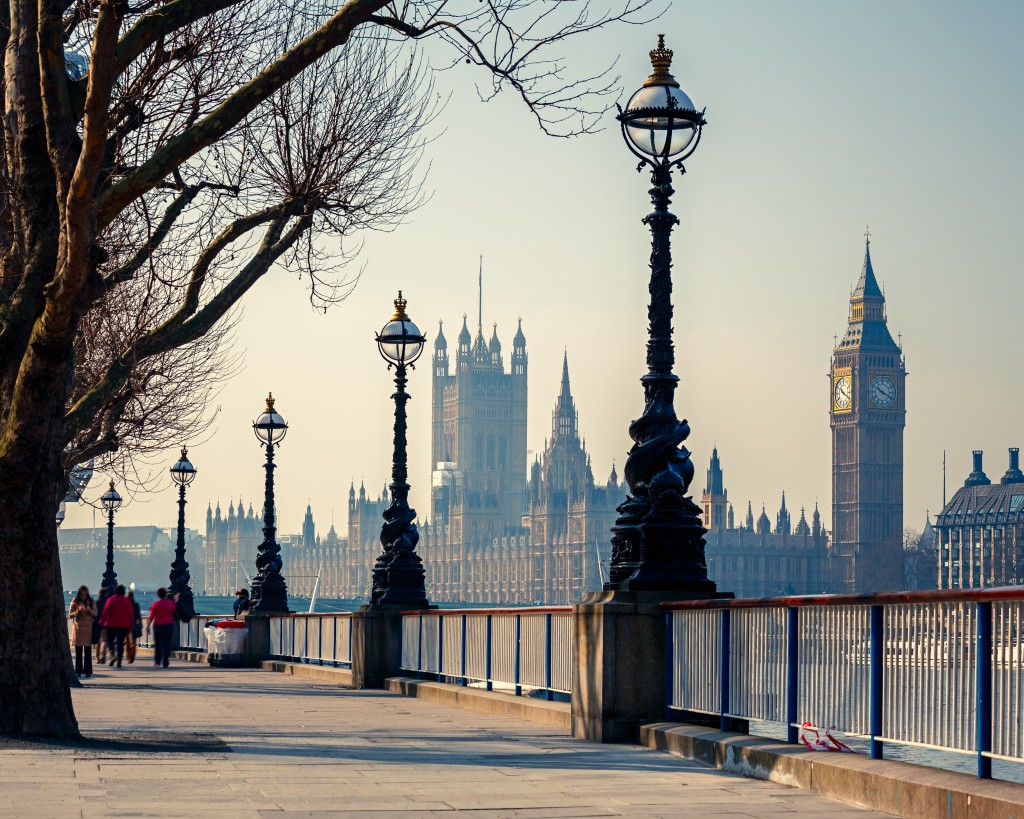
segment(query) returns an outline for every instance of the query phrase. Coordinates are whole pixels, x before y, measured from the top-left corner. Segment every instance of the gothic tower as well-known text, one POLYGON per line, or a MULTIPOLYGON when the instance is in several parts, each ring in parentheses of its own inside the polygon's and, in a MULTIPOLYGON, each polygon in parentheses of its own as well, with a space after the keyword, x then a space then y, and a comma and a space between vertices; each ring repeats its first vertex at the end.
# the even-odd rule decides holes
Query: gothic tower
POLYGON ((903 504, 903 432, 905 424, 905 363, 900 346, 892 338, 886 323, 885 298, 874 275, 870 254, 870 234, 867 234, 862 272, 851 297, 847 331, 834 350, 830 376, 830 423, 832 432, 833 546, 838 565, 837 590, 863 592, 888 591, 900 585, 903 579, 902 552, 903 504))
POLYGON ((431 518, 434 533, 441 543, 460 548, 480 547, 506 535, 510 520, 520 525, 523 512, 523 485, 527 470, 527 367, 526 340, 520 325, 514 337, 510 371, 506 371, 496 324, 488 342, 479 323, 473 340, 465 318, 458 337, 454 373, 450 368, 446 339, 439 330, 434 349, 432 388, 432 485, 431 518))
POLYGON ((315 525, 312 514, 310 504, 308 503, 303 522, 302 533, 302 540, 301 545, 306 548, 311 548, 316 545, 315 529, 315 525))
MULTIPOLYGON (((713 451, 707 475, 707 482, 705 491, 703 495, 703 525, 710 531, 714 532, 727 527, 726 510, 731 508, 728 502, 728 494, 724 487, 723 473, 716 445, 713 451)), ((732 522, 728 521, 728 528, 732 528, 732 522)))

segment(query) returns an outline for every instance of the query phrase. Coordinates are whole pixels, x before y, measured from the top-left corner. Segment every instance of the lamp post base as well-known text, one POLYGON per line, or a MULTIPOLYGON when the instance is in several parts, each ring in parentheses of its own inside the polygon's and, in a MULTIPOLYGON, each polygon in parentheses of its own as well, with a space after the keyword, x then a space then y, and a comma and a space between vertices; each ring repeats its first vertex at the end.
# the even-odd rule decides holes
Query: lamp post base
POLYGON ((370 606, 398 606, 412 609, 428 607, 429 603, 425 591, 425 571, 418 555, 410 551, 400 551, 389 555, 385 554, 374 569, 374 582, 371 597, 370 606))
POLYGON ((264 582, 258 577, 252 581, 252 589, 251 594, 253 611, 257 611, 261 614, 286 614, 291 613, 288 606, 287 588, 283 579, 278 576, 276 584, 271 578, 268 582, 264 582))
POLYGON ((620 507, 621 516, 612 528, 612 562, 609 580, 603 590, 682 592, 698 597, 714 597, 717 592, 717 585, 707 577, 704 535, 706 531, 701 521, 699 508, 688 498, 682 498, 667 509, 652 508, 649 503, 631 499, 620 507))

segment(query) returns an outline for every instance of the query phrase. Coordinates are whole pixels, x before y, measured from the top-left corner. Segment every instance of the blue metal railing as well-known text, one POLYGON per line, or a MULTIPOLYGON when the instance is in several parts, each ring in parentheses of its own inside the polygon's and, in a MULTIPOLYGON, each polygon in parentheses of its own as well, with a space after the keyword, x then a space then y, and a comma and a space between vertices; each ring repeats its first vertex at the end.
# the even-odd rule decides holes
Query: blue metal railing
POLYGON ((1024 589, 922 592, 873 595, 835 595, 747 600, 710 600, 666 603, 666 706, 671 717, 686 712, 716 717, 724 730, 736 719, 781 723, 790 742, 796 742, 804 725, 866 740, 870 757, 882 759, 887 742, 976 756, 978 777, 991 778, 993 759, 1024 762, 1024 589))
POLYGON ((270 641, 269 652, 270 658, 291 662, 350 668, 352 660, 352 643, 351 612, 338 613, 325 613, 274 615, 269 617, 270 641))
POLYGON ((572 607, 510 609, 438 610, 404 612, 402 616, 401 669, 421 677, 450 681, 463 686, 479 686, 491 690, 504 690, 517 694, 536 692, 551 700, 568 695, 571 688, 572 662, 572 607))

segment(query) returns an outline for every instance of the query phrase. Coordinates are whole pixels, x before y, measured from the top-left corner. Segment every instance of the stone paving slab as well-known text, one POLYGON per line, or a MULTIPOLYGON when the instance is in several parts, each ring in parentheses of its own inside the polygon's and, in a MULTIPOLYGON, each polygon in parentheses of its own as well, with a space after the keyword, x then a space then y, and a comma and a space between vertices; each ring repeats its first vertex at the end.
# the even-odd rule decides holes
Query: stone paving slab
POLYGON ((558 819, 562 817, 688 817, 742 819, 798 815, 844 819, 883 816, 805 792, 713 770, 696 763, 637 746, 601 746, 571 739, 559 730, 516 719, 460 711, 387 693, 349 690, 262 670, 218 669, 192 664, 163 669, 137 664, 118 671, 104 668, 73 693, 80 726, 92 742, 79 746, 44 743, 0 743, 0 816, 5 817, 261 817, 285 819, 453 817, 458 810, 475 819, 558 819))

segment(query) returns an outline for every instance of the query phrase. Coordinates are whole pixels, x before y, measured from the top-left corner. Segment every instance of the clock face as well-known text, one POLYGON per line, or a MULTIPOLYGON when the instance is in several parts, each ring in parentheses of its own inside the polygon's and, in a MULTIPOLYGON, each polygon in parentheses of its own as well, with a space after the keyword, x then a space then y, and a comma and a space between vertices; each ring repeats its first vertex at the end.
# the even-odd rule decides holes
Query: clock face
POLYGON ((891 378, 884 376, 878 376, 872 381, 870 389, 870 397, 874 405, 881 408, 887 408, 893 405, 895 401, 897 392, 895 384, 891 378))
POLYGON ((852 388, 850 376, 842 376, 835 381, 834 388, 834 403, 836 408, 842 410, 849 409, 852 403, 852 388))

